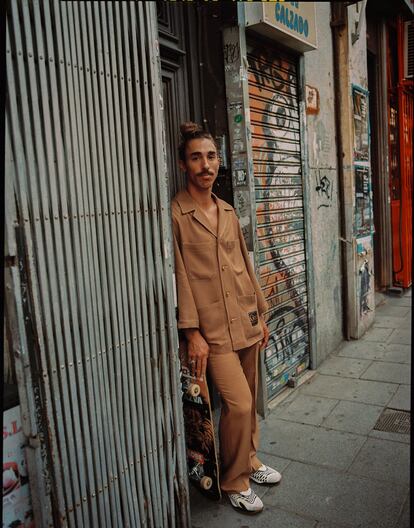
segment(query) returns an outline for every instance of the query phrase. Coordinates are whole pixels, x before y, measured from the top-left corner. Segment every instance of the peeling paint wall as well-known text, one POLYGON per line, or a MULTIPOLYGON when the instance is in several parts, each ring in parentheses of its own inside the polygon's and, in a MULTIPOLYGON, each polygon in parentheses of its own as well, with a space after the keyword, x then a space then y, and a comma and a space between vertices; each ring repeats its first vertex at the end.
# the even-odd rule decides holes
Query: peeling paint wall
POLYGON ((305 68, 307 128, 310 185, 309 204, 311 211, 311 232, 313 248, 313 262, 315 286, 316 360, 315 368, 342 342, 342 301, 341 294, 340 235, 338 192, 338 179, 335 131, 334 90, 332 38, 330 24, 330 2, 316 2, 316 14, 318 37, 318 49, 304 53, 305 68))

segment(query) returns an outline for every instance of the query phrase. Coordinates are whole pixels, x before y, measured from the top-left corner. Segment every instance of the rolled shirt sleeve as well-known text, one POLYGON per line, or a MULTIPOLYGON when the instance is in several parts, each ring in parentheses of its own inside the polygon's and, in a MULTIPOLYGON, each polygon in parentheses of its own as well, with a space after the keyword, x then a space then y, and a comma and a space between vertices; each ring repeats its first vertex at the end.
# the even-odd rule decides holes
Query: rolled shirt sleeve
POLYGON ((241 228, 239 221, 236 216, 237 221, 240 246, 247 270, 255 290, 257 299, 257 305, 260 316, 268 309, 268 304, 265 298, 261 288, 259 284, 254 270, 249 255, 243 234, 241 228))
POLYGON ((173 216, 172 221, 175 264, 176 285, 177 289, 178 315, 177 325, 179 329, 192 328, 199 328, 199 319, 197 310, 189 282, 181 251, 179 241, 180 241, 179 226, 173 216))

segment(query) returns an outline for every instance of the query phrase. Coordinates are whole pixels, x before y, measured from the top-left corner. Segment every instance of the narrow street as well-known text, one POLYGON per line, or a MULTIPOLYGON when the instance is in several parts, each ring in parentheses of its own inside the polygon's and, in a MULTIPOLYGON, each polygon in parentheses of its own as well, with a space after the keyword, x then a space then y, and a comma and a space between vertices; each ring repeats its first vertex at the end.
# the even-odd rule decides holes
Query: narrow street
MULTIPOLYGON (((192 485, 191 493, 192 528, 227 526, 231 527, 330 528, 409 528, 409 432, 397 432, 378 430, 378 420, 385 410, 410 411, 411 313, 411 289, 402 297, 377 294, 376 322, 361 340, 345 342, 325 360, 318 370, 307 373, 306 380, 295 389, 287 389, 276 401, 265 420, 261 420, 261 459, 283 472, 282 484, 272 489, 253 486, 265 504, 265 512, 253 517, 245 516, 234 511, 225 497, 219 505, 206 499, 192 485)), ((400 422, 399 427, 404 431, 404 424, 400 422)))

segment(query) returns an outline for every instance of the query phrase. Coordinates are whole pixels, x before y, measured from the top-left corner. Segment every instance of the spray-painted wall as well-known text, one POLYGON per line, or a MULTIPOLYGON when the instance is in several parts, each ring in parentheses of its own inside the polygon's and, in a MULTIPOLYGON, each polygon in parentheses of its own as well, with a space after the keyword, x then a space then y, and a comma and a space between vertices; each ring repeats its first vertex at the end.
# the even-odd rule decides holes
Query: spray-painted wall
POLYGON ((314 356, 314 367, 316 367, 338 346, 342 339, 342 310, 341 287, 339 206, 337 161, 335 135, 334 89, 332 40, 330 25, 330 2, 316 2, 316 14, 318 37, 318 49, 304 53, 306 93, 306 113, 310 184, 309 205, 311 212, 311 233, 313 248, 313 262, 315 285, 316 350, 314 356))

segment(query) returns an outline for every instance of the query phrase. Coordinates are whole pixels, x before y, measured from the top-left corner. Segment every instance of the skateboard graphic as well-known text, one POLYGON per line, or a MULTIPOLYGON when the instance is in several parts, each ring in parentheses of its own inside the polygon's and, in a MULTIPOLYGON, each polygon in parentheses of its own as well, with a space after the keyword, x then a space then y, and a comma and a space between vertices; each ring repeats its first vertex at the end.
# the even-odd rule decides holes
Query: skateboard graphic
POLYGON ((180 339, 179 353, 181 366, 180 372, 185 433, 188 473, 190 480, 194 483, 210 497, 217 500, 221 498, 218 461, 209 393, 206 377, 198 378, 192 374, 187 355, 187 343, 180 339))

